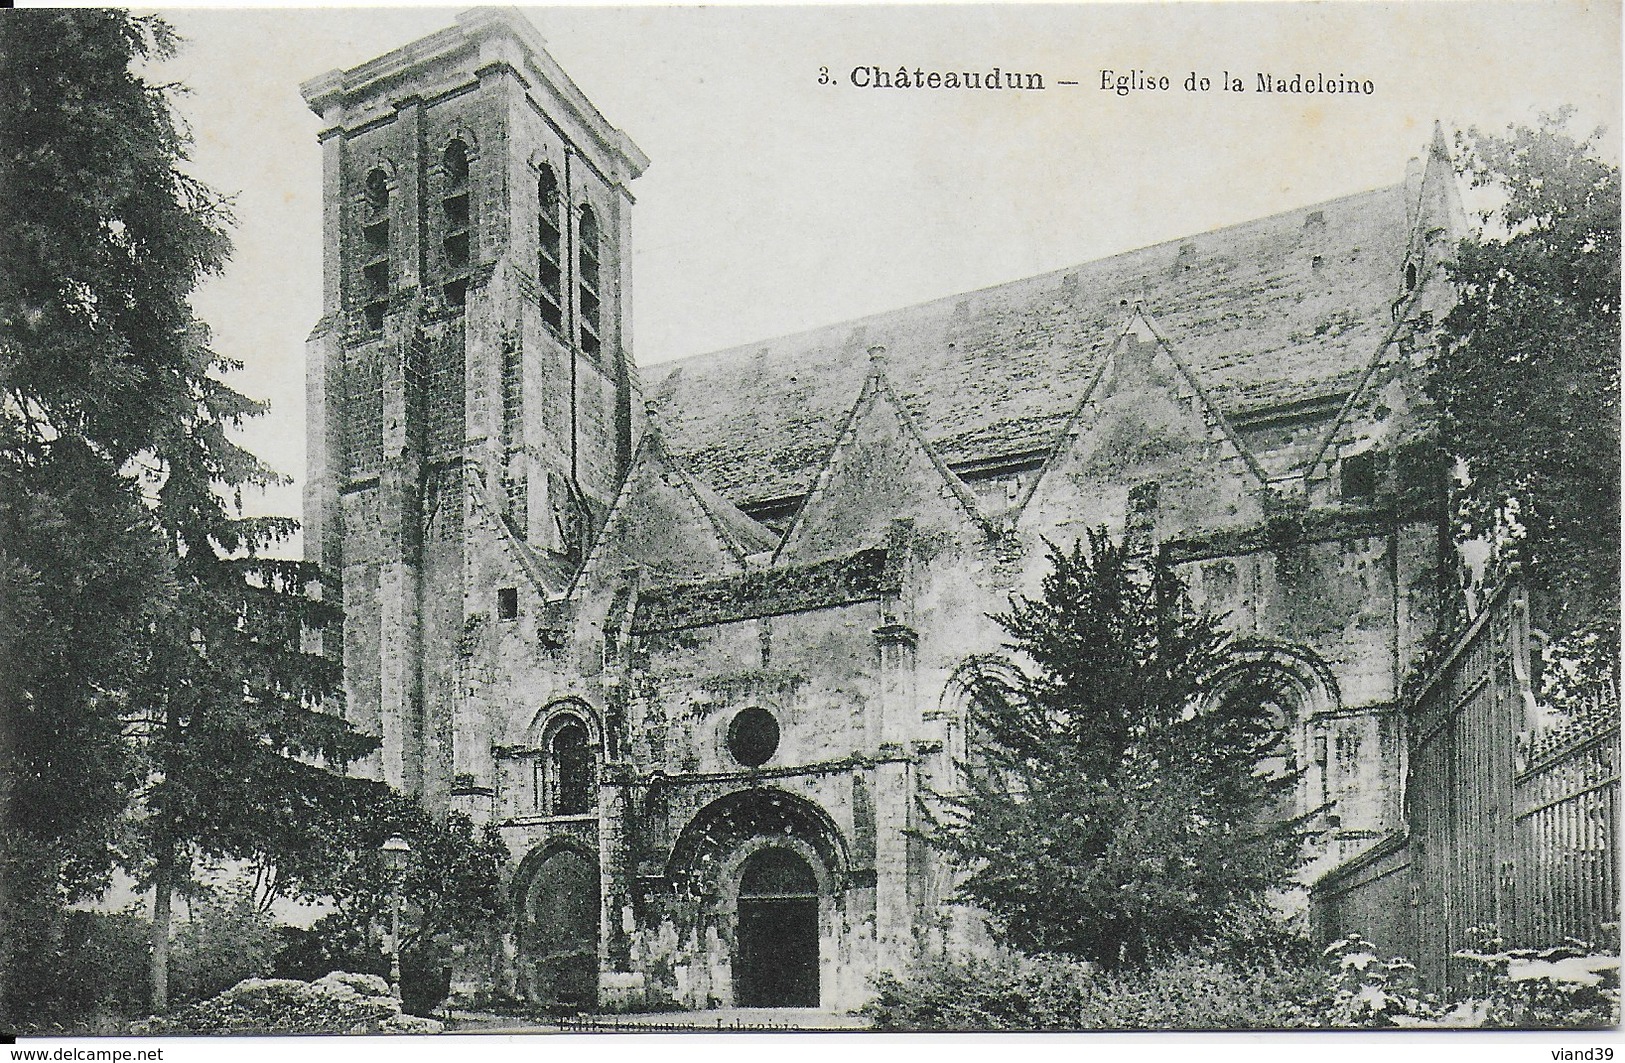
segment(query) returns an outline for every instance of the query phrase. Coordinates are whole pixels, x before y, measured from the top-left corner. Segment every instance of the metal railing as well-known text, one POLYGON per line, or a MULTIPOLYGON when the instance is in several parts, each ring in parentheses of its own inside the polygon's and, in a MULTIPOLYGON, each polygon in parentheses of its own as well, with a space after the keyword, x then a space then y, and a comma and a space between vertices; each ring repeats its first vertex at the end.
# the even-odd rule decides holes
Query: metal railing
POLYGON ((1545 946, 1572 937, 1595 942, 1604 923, 1617 921, 1619 876, 1617 844, 1619 713, 1617 689, 1601 689, 1581 710, 1557 720, 1538 707, 1530 679, 1533 650, 1527 592, 1516 574, 1492 598, 1406 707, 1410 726, 1405 806, 1406 834, 1383 846, 1381 875, 1370 860, 1358 859, 1325 875, 1312 889, 1312 912, 1320 935, 1363 932, 1386 951, 1410 956, 1427 986, 1450 993, 1461 989, 1471 966, 1454 953, 1480 945, 1475 929, 1494 925, 1512 945, 1545 946), (1347 921, 1386 911, 1402 896, 1409 896, 1409 919, 1382 919, 1389 941, 1347 921))

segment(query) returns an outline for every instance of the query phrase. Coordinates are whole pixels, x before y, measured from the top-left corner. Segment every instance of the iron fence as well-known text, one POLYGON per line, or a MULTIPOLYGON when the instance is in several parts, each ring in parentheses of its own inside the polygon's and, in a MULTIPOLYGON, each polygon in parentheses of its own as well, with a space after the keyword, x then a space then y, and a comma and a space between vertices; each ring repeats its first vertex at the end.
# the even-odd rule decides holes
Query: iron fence
POLYGON ((1450 993, 1461 989, 1472 965, 1455 954, 1480 945, 1478 929, 1493 926, 1514 945, 1543 946, 1571 937, 1594 942, 1618 915, 1619 880, 1617 834, 1619 715, 1617 690, 1601 690, 1582 710, 1558 721, 1537 705, 1531 680, 1533 656, 1527 593, 1517 577, 1505 582, 1406 707, 1410 723, 1404 833, 1324 876, 1311 890, 1312 919, 1322 937, 1361 931, 1387 951, 1410 956, 1427 986, 1450 993), (1367 931, 1350 923, 1363 918, 1381 923, 1367 931), (1397 903, 1410 909, 1403 918, 1391 913, 1397 903))

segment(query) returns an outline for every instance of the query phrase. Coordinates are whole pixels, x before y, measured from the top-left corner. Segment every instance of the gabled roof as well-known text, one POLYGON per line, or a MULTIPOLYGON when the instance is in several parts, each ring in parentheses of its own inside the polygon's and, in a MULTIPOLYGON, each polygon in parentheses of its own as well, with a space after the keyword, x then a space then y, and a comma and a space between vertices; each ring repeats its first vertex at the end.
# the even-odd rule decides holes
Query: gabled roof
POLYGON ((1017 519, 1023 527, 1059 542, 1103 525, 1122 530, 1136 507, 1139 520, 1149 520, 1164 534, 1256 522, 1258 492, 1267 485, 1265 473, 1153 320, 1136 307, 1126 323, 1042 469, 1019 502, 1017 519), (1135 494, 1148 488, 1153 492, 1136 503, 1135 494))
POLYGON ((651 417, 636 449, 621 488, 577 580, 577 586, 601 571, 613 572, 627 565, 643 566, 655 583, 700 579, 744 570, 747 556, 773 548, 779 537, 754 521, 686 471, 680 460, 666 451, 658 421, 651 417))
POLYGON ((774 558, 775 564, 819 559, 838 555, 855 547, 874 547, 885 543, 897 518, 912 518, 935 530, 966 526, 989 530, 971 494, 920 435, 905 407, 887 384, 876 349, 870 352, 875 364, 811 490, 800 507, 774 558))
POLYGON ((556 558, 536 551, 525 541, 523 533, 503 507, 495 502, 482 478, 476 475, 465 478, 473 505, 472 519, 486 522, 495 535, 501 553, 530 583, 543 600, 553 599, 563 593, 570 583, 570 574, 556 558))
POLYGON ((864 376, 867 348, 879 344, 887 348, 887 377, 925 440, 950 465, 1039 453, 1051 445, 1106 355, 1127 309, 1139 302, 1152 314, 1215 404, 1231 416, 1351 389, 1391 323, 1391 302, 1398 296, 1408 232, 1403 184, 1339 199, 1000 286, 675 363, 651 390, 666 421, 668 446, 736 505, 807 493, 841 429, 852 388, 864 376))
POLYGON ((1187 387, 1194 403, 1199 404, 1206 433, 1214 443, 1227 447, 1254 478, 1256 487, 1266 487, 1269 478, 1190 367, 1141 306, 1134 306, 1101 359, 1100 367, 1066 420, 1038 476, 1031 481, 1016 507, 1021 510, 1045 487, 1053 472, 1071 458, 1071 441, 1098 412, 1103 392, 1158 387, 1172 395, 1187 387), (1152 365, 1164 358, 1173 375, 1184 383, 1159 378, 1152 365), (1134 357, 1124 357, 1125 350, 1137 353, 1134 357))

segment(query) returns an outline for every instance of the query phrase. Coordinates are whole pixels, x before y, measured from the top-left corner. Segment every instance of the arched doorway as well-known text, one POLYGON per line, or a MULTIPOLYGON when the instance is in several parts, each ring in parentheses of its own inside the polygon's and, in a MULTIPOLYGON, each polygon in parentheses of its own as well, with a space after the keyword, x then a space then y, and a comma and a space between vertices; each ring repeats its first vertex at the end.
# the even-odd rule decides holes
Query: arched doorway
POLYGON ((845 978, 833 961, 843 948, 845 892, 850 866, 846 841, 827 813, 812 801, 779 789, 763 787, 731 792, 702 807, 683 828, 668 860, 668 879, 682 934, 694 934, 704 950, 687 998, 697 1008, 712 1000, 733 1006, 834 1006, 845 978))
POLYGON ((774 846, 758 849, 744 862, 740 879, 733 978, 735 1003, 745 1007, 817 1007, 819 1002, 819 899, 816 878, 805 858, 791 849, 774 846))
POLYGON ((530 877, 521 898, 519 940, 524 994, 534 1003, 589 1008, 596 1005, 600 898, 598 869, 594 858, 573 848, 556 848, 543 858, 530 877))

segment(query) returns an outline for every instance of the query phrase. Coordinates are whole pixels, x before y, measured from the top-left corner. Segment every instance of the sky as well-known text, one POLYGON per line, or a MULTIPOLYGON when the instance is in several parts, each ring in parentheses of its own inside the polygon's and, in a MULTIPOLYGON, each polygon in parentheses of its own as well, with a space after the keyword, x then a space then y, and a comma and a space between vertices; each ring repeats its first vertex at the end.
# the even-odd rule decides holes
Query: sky
MULTIPOLYGON (((633 185, 632 350, 648 381, 659 363, 967 291, 1399 181, 1407 159, 1424 151, 1435 119, 1452 132, 1476 126, 1494 131, 1570 104, 1577 129, 1606 126, 1604 154, 1619 161, 1620 5, 1616 2, 1344 2, 733 7, 525 7, 553 55, 611 123, 628 133, 653 162, 633 185), (947 71, 1000 69, 1042 74, 1043 92, 856 88, 849 75, 857 66, 947 71), (1370 79, 1371 95, 1259 94, 1258 72, 1370 79), (1101 90, 1102 70, 1169 77, 1168 91, 1101 90), (1220 91, 1224 72, 1241 77, 1246 92, 1220 91), (1189 74, 1210 79, 1207 92, 1183 89, 1189 74)), ((349 67, 452 23, 457 8, 164 9, 187 44, 153 75, 188 85, 178 107, 195 136, 191 172, 234 198, 236 255, 223 275, 210 279, 194 300, 220 351, 245 363, 233 384, 271 406, 242 438, 293 482, 249 503, 253 511, 298 515, 304 463, 304 339, 320 314, 319 120, 302 103, 298 83, 332 69, 349 67)))

